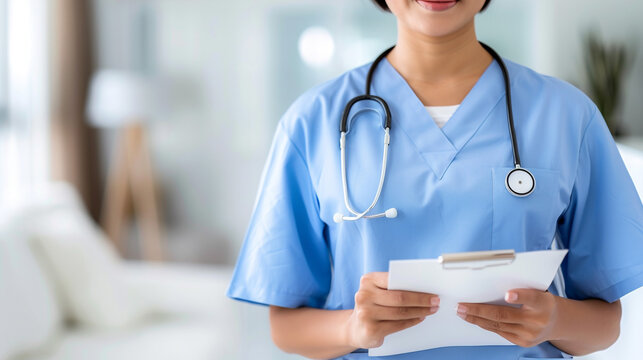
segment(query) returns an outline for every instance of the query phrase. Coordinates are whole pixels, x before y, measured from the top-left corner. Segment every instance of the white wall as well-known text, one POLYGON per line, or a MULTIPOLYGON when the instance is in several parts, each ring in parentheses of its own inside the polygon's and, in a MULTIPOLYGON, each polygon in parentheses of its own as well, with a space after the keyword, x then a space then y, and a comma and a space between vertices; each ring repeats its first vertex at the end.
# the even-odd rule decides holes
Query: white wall
POLYGON ((643 101, 641 101, 643 92, 643 22, 641 18, 643 11, 643 0, 592 1, 574 0, 570 1, 540 0, 539 5, 549 10, 554 28, 550 29, 553 46, 549 58, 552 62, 543 70, 556 76, 563 76, 584 84, 583 80, 573 76, 582 63, 580 44, 576 40, 582 31, 595 27, 600 31, 606 40, 625 42, 634 47, 638 51, 632 70, 628 75, 624 93, 623 112, 623 119, 627 125, 627 129, 636 135, 643 135, 643 101), (554 64, 555 59, 565 58, 558 67, 554 64))
MULTIPOLYGON (((242 240, 254 201, 261 171, 276 123, 283 112, 299 93, 369 59, 381 48, 395 40, 394 19, 373 8, 367 0, 357 2, 329 1, 264 0, 249 2, 198 0, 158 0, 147 3, 154 16, 153 60, 152 72, 179 81, 185 97, 180 105, 150 127, 154 157, 163 185, 170 237, 183 245, 194 243, 194 247, 176 245, 177 252, 211 261, 233 262, 242 240), (314 70, 305 68, 296 53, 298 33, 308 25, 324 25, 333 33, 340 53, 326 68, 314 70), (284 32, 284 22, 298 28, 284 32), (294 56, 284 55, 294 51, 294 56)), ((128 2, 105 0, 95 0, 98 36, 97 50, 99 67, 136 68, 137 51, 132 34, 137 27, 132 25, 145 2, 140 0, 128 2)), ((113 131, 104 133, 104 152, 106 161, 112 154, 113 131)))
POLYGON ((585 84, 581 40, 586 31, 594 28, 608 41, 624 42, 633 47, 637 54, 631 71, 628 75, 625 86, 622 117, 628 131, 635 135, 643 136, 643 102, 640 97, 643 92, 643 22, 641 18, 643 11, 643 1, 637 0, 590 1, 584 0, 543 0, 533 1, 493 0, 488 12, 478 19, 479 34, 482 39, 489 36, 504 47, 510 58, 514 56, 517 61, 542 73, 565 79, 582 88, 585 84), (515 54, 514 49, 524 50, 526 42, 528 50, 515 54))

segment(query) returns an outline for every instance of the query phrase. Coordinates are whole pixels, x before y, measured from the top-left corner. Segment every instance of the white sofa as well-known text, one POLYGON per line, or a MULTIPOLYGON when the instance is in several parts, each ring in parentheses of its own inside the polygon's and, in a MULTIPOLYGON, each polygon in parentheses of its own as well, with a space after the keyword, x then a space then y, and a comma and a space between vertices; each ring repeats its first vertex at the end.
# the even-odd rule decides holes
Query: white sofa
POLYGON ((229 279, 229 270, 209 267, 170 265, 131 264, 126 264, 128 276, 167 305, 166 312, 143 322, 121 329, 96 330, 79 328, 63 328, 55 336, 52 344, 24 359, 43 360, 70 360, 93 359, 99 360, 189 359, 230 359, 238 349, 234 346, 237 336, 235 330, 227 328, 229 324, 234 324, 234 313, 230 311, 230 304, 222 304, 222 294, 229 279))
MULTIPOLYGON (((70 188, 57 186, 56 194, 39 203, 31 205, 4 218, 0 227, 0 360, 74 360, 96 359, 101 360, 228 359, 237 358, 239 332, 237 322, 239 308, 223 295, 232 269, 209 266, 156 264, 116 261, 118 279, 91 269, 94 265, 105 267, 101 262, 109 262, 111 249, 97 245, 94 250, 105 250, 105 254, 98 256, 89 253, 91 249, 68 247, 66 251, 83 250, 84 254, 70 254, 70 266, 75 266, 85 274, 70 274, 77 277, 79 286, 86 286, 76 295, 89 304, 70 303, 68 288, 60 287, 50 260, 33 238, 44 224, 39 219, 64 207, 78 205, 70 188), (119 286, 130 296, 120 296, 110 303, 103 301, 114 294, 100 294, 101 285, 95 281, 107 282, 112 280, 124 282, 112 284, 110 291, 119 286), (84 320, 92 325, 69 322, 83 305, 89 316, 99 315, 104 317, 84 320), (132 309, 138 314, 125 320, 123 314, 133 314, 132 309), (91 299, 91 292, 100 295, 91 299), (84 261, 80 266, 73 261, 84 261)), ((84 227, 74 222, 74 227, 84 227)), ((66 222, 58 217, 57 222, 66 222)), ((89 241, 104 241, 100 238, 89 241)))

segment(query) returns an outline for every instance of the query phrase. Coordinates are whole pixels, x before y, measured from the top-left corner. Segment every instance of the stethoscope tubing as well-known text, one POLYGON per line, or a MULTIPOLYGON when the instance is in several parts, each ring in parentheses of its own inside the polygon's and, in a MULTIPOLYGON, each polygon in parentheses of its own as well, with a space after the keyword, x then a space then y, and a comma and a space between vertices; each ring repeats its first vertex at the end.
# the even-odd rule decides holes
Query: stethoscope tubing
MULTIPOLYGON (((376 205, 380 197, 385 179, 390 141, 390 132, 392 120, 391 112, 387 103, 383 98, 371 94, 371 86, 375 70, 380 62, 396 47, 392 46, 380 54, 374 61, 368 71, 365 86, 365 94, 354 97, 346 104, 340 123, 340 161, 343 193, 345 206, 353 216, 345 216, 340 213, 336 213, 333 218, 336 223, 346 220, 358 220, 362 218, 379 218, 383 217, 392 218, 397 217, 397 209, 391 208, 384 213, 368 214, 376 205), (346 168, 346 135, 348 131, 348 119, 352 108, 356 103, 367 100, 376 101, 385 111, 385 120, 382 125, 385 131, 382 163, 380 177, 377 190, 373 200, 366 210, 360 212, 355 210, 350 203, 348 191, 346 168)), ((505 88, 508 125, 512 149, 514 168, 506 174, 505 184, 508 191, 518 197, 524 197, 532 193, 535 187, 535 178, 529 171, 521 167, 521 163, 513 118, 510 78, 505 64, 501 57, 490 47, 484 43, 479 42, 482 47, 495 59, 501 70, 505 88), (518 190, 513 188, 510 181, 512 176, 518 176, 518 190), (527 184, 523 186, 523 179, 526 179, 527 184)))
MULTIPOLYGON (((346 133, 344 132, 341 133, 340 147, 341 157, 341 168, 342 182, 345 206, 355 216, 350 218, 350 220, 357 220, 361 218, 371 218, 384 217, 385 213, 373 215, 367 215, 375 206, 381 194, 386 173, 388 155, 388 151, 390 140, 389 128, 385 128, 385 132, 383 154, 382 164, 380 178, 377 191, 373 201, 367 209, 360 213, 353 209, 348 198, 348 193, 347 178, 345 162, 346 143, 345 139, 346 133)), ((343 220, 349 220, 348 218, 343 220)))
POLYGON ((520 168, 521 164, 518 145, 515 133, 514 120, 513 116, 510 78, 506 66, 504 62, 497 52, 487 45, 481 42, 479 42, 482 47, 496 60, 502 72, 506 96, 506 106, 507 110, 509 131, 511 140, 514 163, 514 168, 520 168))

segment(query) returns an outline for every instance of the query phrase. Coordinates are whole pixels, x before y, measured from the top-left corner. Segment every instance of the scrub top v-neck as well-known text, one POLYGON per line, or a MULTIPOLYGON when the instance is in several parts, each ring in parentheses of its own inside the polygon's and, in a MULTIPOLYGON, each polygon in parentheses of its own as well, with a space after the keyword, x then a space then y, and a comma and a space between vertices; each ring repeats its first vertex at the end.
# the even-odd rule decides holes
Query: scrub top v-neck
POLYGON ((425 106, 429 114, 439 128, 442 128, 452 116, 459 106, 459 105, 441 106, 425 106))
MULTIPOLYGON (((513 166, 502 76, 498 64, 493 60, 441 130, 408 84, 387 60, 383 60, 373 76, 373 94, 384 98, 390 106, 392 122, 387 175, 375 214, 395 206, 399 217, 334 223, 332 215, 344 209, 340 169, 339 122, 345 103, 362 92, 369 63, 312 89, 297 99, 280 120, 261 180, 257 200, 227 295, 246 302, 294 308, 303 306, 325 309, 353 309, 361 275, 375 271, 387 271, 390 259, 434 258, 444 253, 512 248, 519 252, 551 248, 553 239, 570 251, 562 266, 566 295, 573 299, 597 298, 612 302, 643 284, 643 207, 611 136, 596 106, 581 92, 565 82, 538 73, 505 59, 511 80, 516 132, 523 164, 536 176, 535 192, 524 198, 513 197, 504 186, 505 175, 513 166)), ((357 208, 367 208, 378 185, 382 154, 381 107, 366 102, 352 108, 346 163, 350 201, 357 208)), ((495 359, 562 358, 566 355, 547 341, 529 349, 516 346, 448 347, 392 356, 385 359, 495 359)), ((342 359, 367 359, 366 349, 359 349, 342 359)))

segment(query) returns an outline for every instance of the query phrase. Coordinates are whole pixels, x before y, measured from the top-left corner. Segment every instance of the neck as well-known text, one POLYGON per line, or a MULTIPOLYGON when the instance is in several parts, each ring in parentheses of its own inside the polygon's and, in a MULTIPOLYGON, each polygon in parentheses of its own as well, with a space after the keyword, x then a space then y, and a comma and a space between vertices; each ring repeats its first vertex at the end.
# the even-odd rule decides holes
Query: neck
POLYGON ((438 37, 424 35, 410 29, 398 22, 398 43, 387 59, 407 81, 435 84, 453 81, 457 79, 469 78, 473 77, 477 78, 491 62, 492 58, 478 42, 475 31, 474 20, 454 33, 438 37))

